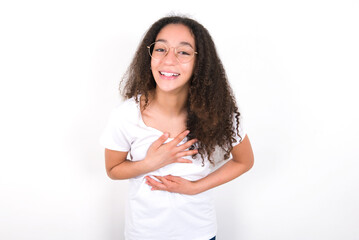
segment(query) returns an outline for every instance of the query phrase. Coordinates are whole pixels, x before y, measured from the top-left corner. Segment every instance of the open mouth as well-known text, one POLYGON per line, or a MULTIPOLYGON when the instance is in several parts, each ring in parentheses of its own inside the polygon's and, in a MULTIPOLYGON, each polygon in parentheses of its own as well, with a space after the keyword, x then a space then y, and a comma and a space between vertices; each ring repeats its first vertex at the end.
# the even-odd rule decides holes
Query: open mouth
POLYGON ((175 73, 165 72, 160 71, 159 73, 163 76, 170 77, 176 77, 180 75, 179 73, 175 73))

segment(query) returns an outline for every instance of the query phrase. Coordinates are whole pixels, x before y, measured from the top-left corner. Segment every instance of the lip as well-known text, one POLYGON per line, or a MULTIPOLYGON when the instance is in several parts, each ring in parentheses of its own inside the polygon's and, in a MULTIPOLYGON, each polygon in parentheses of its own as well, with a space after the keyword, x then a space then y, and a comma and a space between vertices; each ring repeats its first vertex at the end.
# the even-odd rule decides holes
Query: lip
POLYGON ((178 78, 181 74, 176 72, 170 71, 159 71, 159 75, 162 79, 171 80, 178 78))

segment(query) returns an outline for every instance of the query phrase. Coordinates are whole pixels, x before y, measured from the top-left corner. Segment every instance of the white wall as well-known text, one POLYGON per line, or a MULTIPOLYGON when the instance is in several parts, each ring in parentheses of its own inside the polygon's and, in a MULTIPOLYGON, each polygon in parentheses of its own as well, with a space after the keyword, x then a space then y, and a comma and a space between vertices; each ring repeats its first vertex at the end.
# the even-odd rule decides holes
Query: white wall
POLYGON ((111 110, 119 101, 117 86, 130 61, 143 34, 153 22, 171 12, 187 14, 207 27, 215 41, 245 119, 245 125, 253 146, 256 161, 253 169, 236 180, 216 189, 219 226, 218 239, 230 240, 289 239, 293 240, 314 239, 358 239, 359 233, 358 177, 359 143, 357 122, 359 121, 357 88, 359 60, 359 2, 353 0, 269 1, 261 0, 229 2, 193 1, 90 1, 72 0, 68 1, 1 1, 0 6, 0 181, 0 239, 12 240, 33 239, 39 240, 56 239, 122 239, 124 202, 127 186, 126 181, 112 181, 105 174, 103 152, 98 140, 111 110))

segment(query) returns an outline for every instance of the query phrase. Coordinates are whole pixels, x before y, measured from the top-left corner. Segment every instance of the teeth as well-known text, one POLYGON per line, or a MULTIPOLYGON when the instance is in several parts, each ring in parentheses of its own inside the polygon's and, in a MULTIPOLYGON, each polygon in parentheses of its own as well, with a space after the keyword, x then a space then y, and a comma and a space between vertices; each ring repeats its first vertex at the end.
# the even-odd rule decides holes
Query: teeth
POLYGON ((167 76, 179 76, 179 74, 174 73, 160 72, 162 75, 167 76))

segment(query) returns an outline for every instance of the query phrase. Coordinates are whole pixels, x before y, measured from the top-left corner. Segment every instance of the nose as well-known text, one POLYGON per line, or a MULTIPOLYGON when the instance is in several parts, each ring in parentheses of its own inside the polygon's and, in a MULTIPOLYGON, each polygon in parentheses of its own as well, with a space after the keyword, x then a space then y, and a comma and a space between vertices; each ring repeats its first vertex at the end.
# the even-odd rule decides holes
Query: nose
POLYGON ((177 64, 178 62, 175 51, 175 48, 172 47, 170 48, 169 49, 163 60, 165 63, 170 64, 177 64))

